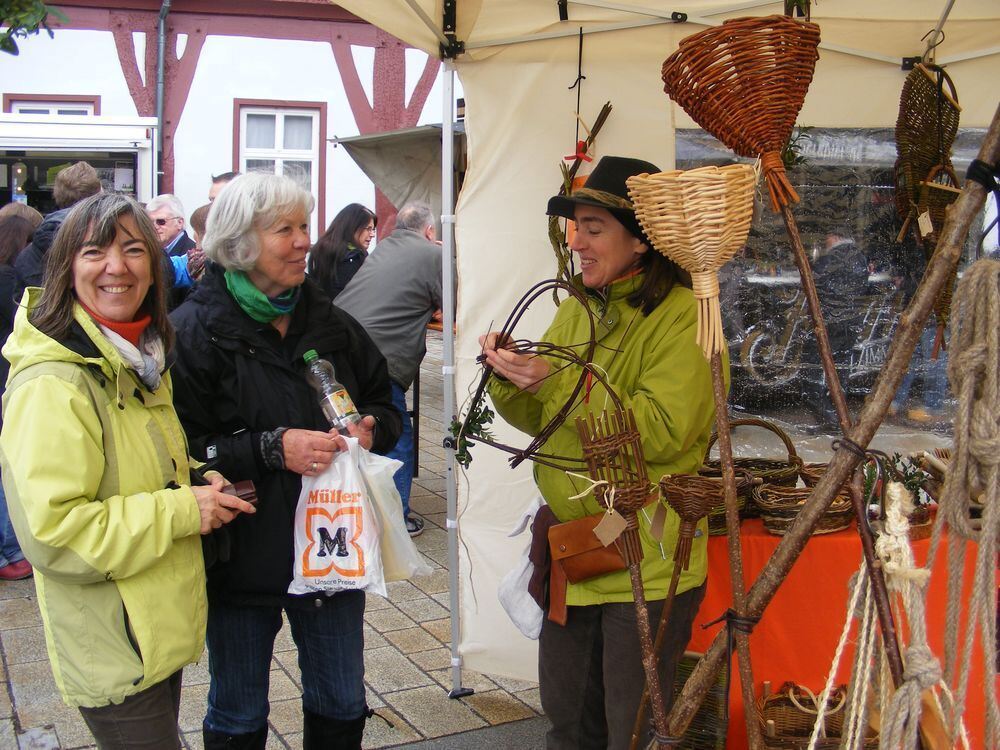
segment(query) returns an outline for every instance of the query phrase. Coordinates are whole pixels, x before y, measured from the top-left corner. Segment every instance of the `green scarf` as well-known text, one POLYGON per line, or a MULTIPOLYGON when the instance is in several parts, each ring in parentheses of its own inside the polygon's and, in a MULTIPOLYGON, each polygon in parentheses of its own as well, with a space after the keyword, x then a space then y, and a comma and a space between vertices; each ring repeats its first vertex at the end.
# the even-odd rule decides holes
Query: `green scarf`
POLYGON ((252 283, 247 274, 241 271, 227 270, 225 274, 226 285, 229 292, 241 308, 245 312, 254 320, 261 323, 270 323, 280 316, 291 313, 299 299, 300 287, 295 287, 273 298, 269 298, 252 283))

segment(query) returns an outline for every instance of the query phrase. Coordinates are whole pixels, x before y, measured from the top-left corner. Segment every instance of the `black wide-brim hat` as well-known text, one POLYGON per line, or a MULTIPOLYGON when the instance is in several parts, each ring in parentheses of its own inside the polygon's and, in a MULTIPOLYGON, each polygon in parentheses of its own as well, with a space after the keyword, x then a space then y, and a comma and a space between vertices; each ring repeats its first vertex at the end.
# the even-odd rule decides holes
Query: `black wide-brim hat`
POLYGON ((581 204, 594 206, 606 209, 632 234, 651 246, 650 242, 643 232, 636 217, 634 207, 628 194, 626 183, 628 177, 645 173, 653 174, 661 171, 655 164, 639 159, 614 156, 605 156, 600 159, 582 187, 577 189, 570 195, 561 195, 550 198, 547 208, 547 214, 573 219, 576 206, 581 204))

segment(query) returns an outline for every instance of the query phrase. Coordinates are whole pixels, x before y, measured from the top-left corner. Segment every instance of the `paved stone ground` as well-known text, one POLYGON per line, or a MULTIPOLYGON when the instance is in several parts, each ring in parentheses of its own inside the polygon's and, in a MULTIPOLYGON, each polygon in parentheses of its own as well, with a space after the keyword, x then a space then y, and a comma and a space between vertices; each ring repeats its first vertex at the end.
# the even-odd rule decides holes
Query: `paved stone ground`
MULTIPOLYGON (((450 670, 446 514, 441 389, 441 336, 431 334, 421 375, 420 466, 410 505, 427 520, 426 530, 415 542, 434 569, 432 576, 390 584, 388 598, 369 596, 366 613, 365 642, 366 682, 370 706, 385 719, 373 718, 366 726, 364 748, 380 748, 415 743, 540 716, 537 685, 464 671, 462 683, 476 690, 471 697, 449 700, 450 670)), ((94 747, 90 734, 76 710, 66 707, 58 696, 50 670, 32 580, 0 584, 0 670, 6 689, 0 692, 0 750, 47 750, 94 747)), ((271 708, 268 748, 301 748, 301 685, 295 648, 286 625, 277 637, 270 681, 271 708)), ((180 722, 186 749, 202 749, 201 728, 209 683, 206 656, 200 663, 185 669, 180 722)), ((483 746, 475 732, 453 744, 447 747, 483 746)), ((535 737, 542 722, 530 723, 535 737)), ((516 746, 532 747, 522 739, 516 746)))

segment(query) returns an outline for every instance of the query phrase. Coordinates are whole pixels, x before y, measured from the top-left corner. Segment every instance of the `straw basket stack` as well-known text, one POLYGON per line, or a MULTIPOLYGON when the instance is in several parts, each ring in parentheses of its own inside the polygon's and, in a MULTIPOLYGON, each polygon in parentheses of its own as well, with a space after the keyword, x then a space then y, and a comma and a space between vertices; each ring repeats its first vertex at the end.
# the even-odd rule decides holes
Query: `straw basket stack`
POLYGON ((637 175, 627 179, 627 186, 642 228, 657 250, 690 273, 695 297, 699 300, 698 341, 708 359, 722 349, 724 339, 718 298, 719 292, 717 272, 746 242, 753 215, 753 195, 757 175, 753 166, 736 164, 722 167, 711 166, 690 170, 637 175))
POLYGON ((781 152, 788 141, 812 78, 818 54, 820 31, 816 24, 794 20, 782 15, 733 19, 682 40, 677 51, 664 62, 661 73, 665 91, 703 128, 741 156, 761 157, 774 211, 799 200, 785 173, 781 152))

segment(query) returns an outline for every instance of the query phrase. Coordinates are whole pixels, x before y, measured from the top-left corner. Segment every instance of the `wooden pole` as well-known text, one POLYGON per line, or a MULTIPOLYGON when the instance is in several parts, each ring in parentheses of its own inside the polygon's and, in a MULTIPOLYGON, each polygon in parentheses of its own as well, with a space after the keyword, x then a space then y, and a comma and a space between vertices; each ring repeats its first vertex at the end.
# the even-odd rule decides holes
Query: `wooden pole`
MULTIPOLYGON (((796 221, 789 205, 782 205, 781 210, 812 319, 820 357, 829 393, 835 409, 842 434, 847 435, 851 428, 852 422, 844 393, 836 367, 811 267, 799 234, 796 221)), ((859 483, 850 482, 849 490, 862 544, 862 548, 873 591, 887 659, 894 686, 898 688, 902 684, 903 667, 889 595, 882 570, 878 565, 874 549, 874 537, 867 520, 867 512, 859 483)))
MULTIPOLYGON (((745 582, 742 561, 742 551, 739 509, 737 504, 734 463, 732 454, 731 433, 722 367, 721 354, 714 352, 711 361, 719 452, 722 472, 726 517, 728 550, 733 607, 740 619, 746 617, 747 609, 745 582)), ((749 644, 749 633, 737 628, 735 632, 740 679, 744 705, 754 706, 755 690, 749 644)), ((745 716, 746 731, 751 750, 763 750, 763 739, 759 725, 751 711, 746 711, 745 716)))
MULTIPOLYGON (((848 431, 847 437, 860 447, 866 447, 879 427, 902 380, 936 298, 958 260, 971 225, 983 205, 986 192, 982 185, 968 181, 956 202, 949 208, 940 241, 914 296, 901 317, 883 368, 873 389, 866 399, 857 423, 848 431)), ((846 450, 837 450, 834 455, 828 470, 818 482, 804 508, 779 543, 774 553, 747 595, 748 615, 758 616, 763 612, 801 552, 815 527, 844 483, 860 462, 860 457, 846 450)), ((726 652, 725 633, 719 633, 706 653, 699 662, 676 700, 668 717, 668 731, 672 737, 683 734, 714 681, 726 652)), ((1000 108, 997 109, 977 157, 990 165, 1000 161, 1000 108)))

